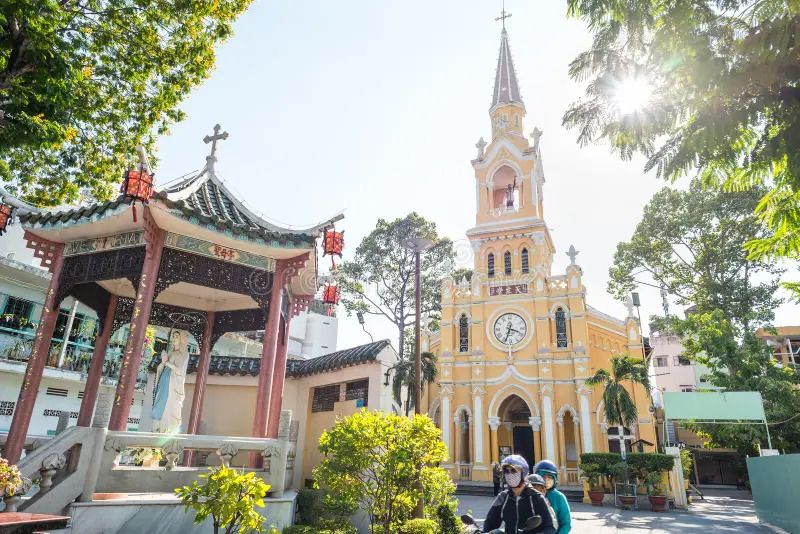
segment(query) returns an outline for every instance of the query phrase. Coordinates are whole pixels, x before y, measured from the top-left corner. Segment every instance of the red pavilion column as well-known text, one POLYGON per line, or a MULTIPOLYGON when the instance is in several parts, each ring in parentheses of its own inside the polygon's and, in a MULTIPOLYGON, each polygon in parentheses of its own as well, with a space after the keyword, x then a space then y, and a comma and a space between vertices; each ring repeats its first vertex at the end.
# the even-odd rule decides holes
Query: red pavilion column
POLYGON ((96 340, 82 399, 81 405, 77 421, 77 426, 87 427, 90 426, 98 392, 99 386, 102 376, 107 347, 109 339, 113 331, 114 319, 118 301, 118 296, 111 293, 103 324, 103 329, 100 335, 96 340))
MULTIPOLYGON (((205 389, 208 375, 211 351, 213 347, 213 335, 215 315, 215 311, 208 311, 206 315, 206 322, 195 375, 195 383, 191 408, 187 429, 187 434, 196 434, 198 429, 203 407, 205 389)), ((187 450, 184 455, 184 465, 188 466, 192 465, 193 451, 187 450)))
POLYGON ((43 259, 43 265, 51 260, 50 269, 52 276, 35 336, 34 341, 6 442, 4 456, 12 465, 19 461, 26 437, 43 372, 48 356, 54 330, 59 311, 59 304, 57 294, 64 261, 63 252, 63 244, 52 243, 36 238, 37 244, 32 247, 29 239, 29 247, 36 249, 35 256, 43 259))
MULTIPOLYGON (((283 275, 285 268, 285 262, 278 261, 274 272, 267 320, 263 337, 262 354, 259 372, 254 420, 252 430, 252 436, 260 438, 266 435, 272 384, 274 371, 283 293, 283 275)), ((261 457, 258 453, 251 453, 250 458, 251 467, 260 467, 261 457)))
POLYGON ((307 308, 310 301, 314 295, 298 295, 293 298, 291 309, 286 318, 284 329, 281 333, 277 353, 270 400, 268 421, 266 438, 277 438, 279 429, 283 395, 285 382, 287 363, 287 357, 289 330, 291 319, 298 313, 307 308))
POLYGON ((127 422, 134 393, 138 371, 141 360, 147 325, 149 320, 164 242, 165 235, 163 231, 157 227, 149 214, 149 209, 145 208, 144 220, 147 244, 147 249, 132 315, 129 333, 123 357, 113 406, 109 424, 109 430, 124 431, 127 427, 127 422))

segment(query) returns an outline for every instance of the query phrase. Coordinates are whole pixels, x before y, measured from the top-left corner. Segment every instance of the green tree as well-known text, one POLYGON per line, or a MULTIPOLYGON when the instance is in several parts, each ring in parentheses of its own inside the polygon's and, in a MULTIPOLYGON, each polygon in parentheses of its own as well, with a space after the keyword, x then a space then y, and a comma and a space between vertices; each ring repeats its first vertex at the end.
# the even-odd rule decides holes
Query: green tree
POLYGON ((739 192, 708 191, 696 178, 686 191, 665 188, 655 194, 645 207, 642 218, 630 240, 618 244, 613 266, 610 270, 609 291, 621 298, 630 293, 640 283, 662 287, 682 304, 695 306, 698 312, 709 312, 716 309, 722 310, 731 321, 748 328, 750 324, 762 324, 770 321, 780 300, 775 297, 781 270, 772 262, 750 258, 742 246, 749 241, 765 237, 769 233, 757 220, 753 212, 764 189, 760 188, 739 192))
POLYGON ((415 416, 411 419, 391 414, 363 410, 353 415, 339 420, 334 427, 323 433, 320 439, 320 450, 324 456, 313 472, 314 479, 339 499, 359 504, 369 517, 372 532, 384 534, 395 532, 411 517, 416 503, 421 496, 424 500, 425 518, 435 520, 440 507, 452 500, 454 486, 443 469, 435 466, 446 460, 447 454, 440 432, 427 416, 415 416), (419 476, 422 481, 422 495, 415 482, 419 476))
MULTIPOLYGON (((215 534, 219 533, 222 527, 224 534, 231 534, 241 532, 265 532, 264 517, 254 509, 264 507, 264 498, 270 487, 253 472, 245 473, 223 466, 210 469, 210 473, 199 476, 207 481, 201 484, 195 481, 190 485, 175 489, 175 493, 186 507, 186 511, 193 508, 196 512, 194 523, 201 524, 211 516, 215 534)), ((277 534, 274 528, 269 531, 277 534)))
POLYGON ((800 257, 800 131, 800 71, 797 60, 800 49, 800 35, 797 31, 800 7, 796 1, 774 0, 710 0, 691 2, 665 2, 654 0, 568 0, 568 13, 585 21, 594 35, 591 48, 577 56, 570 65, 571 78, 587 83, 585 96, 569 108, 562 119, 565 125, 579 130, 578 142, 584 144, 603 139, 625 160, 638 153, 647 157, 646 171, 654 169, 659 176, 672 180, 697 173, 706 186, 728 190, 744 190, 760 184, 768 187, 755 211, 774 233, 751 241, 747 248, 756 256, 800 257), (641 106, 629 106, 638 96, 641 106))
POLYGON ((423 316, 437 316, 440 309, 442 280, 452 271, 454 255, 452 241, 438 236, 435 224, 413 212, 406 216, 390 221, 379 219, 374 230, 363 239, 356 250, 354 259, 341 264, 335 275, 343 296, 341 301, 348 313, 358 312, 383 317, 396 326, 399 358, 403 362, 405 355, 404 332, 415 323, 415 260, 414 253, 402 245, 405 240, 414 236, 433 240, 435 245, 421 256, 421 309, 423 316))
POLYGON ((620 444, 620 454, 625 458, 626 450, 624 439, 624 427, 630 427, 637 423, 638 411, 635 403, 630 393, 625 387, 625 382, 630 382, 632 387, 636 384, 640 384, 649 396, 651 388, 646 364, 643 360, 624 355, 614 355, 610 361, 610 370, 600 369, 591 377, 586 380, 586 386, 603 386, 602 398, 604 403, 606 419, 609 425, 617 425, 620 444))
MULTIPOLYGON (((708 313, 691 315, 684 320, 674 318, 661 320, 679 335, 683 337, 684 355, 708 367, 709 373, 705 377, 708 384, 724 391, 757 391, 761 393, 766 417, 769 424, 773 447, 789 452, 800 451, 800 375, 794 369, 779 366, 773 357, 773 349, 750 331, 743 332, 727 319, 719 310, 708 313)), ((741 455, 757 454, 759 445, 767 446, 766 429, 760 424, 708 424, 690 423, 688 427, 698 432, 712 446, 738 449, 741 455)))
POLYGON ((177 106, 211 71, 215 60, 214 45, 232 34, 232 22, 248 7, 250 0, 208 0, 186 1, 146 0, 17 0, 3 3, 0 13, 0 147, 0 179, 11 183, 10 190, 36 204, 49 205, 75 201, 86 195, 107 200, 134 156, 136 146, 142 144, 152 152, 156 134, 165 133, 169 125, 184 118, 177 106))
MULTIPOLYGON (((406 389, 406 397, 404 409, 406 417, 414 406, 414 395, 416 387, 415 373, 415 353, 413 329, 408 329, 404 339, 405 347, 402 358, 392 368, 394 374, 392 384, 394 400, 400 405, 400 399, 404 386, 406 389)), ((422 378, 422 395, 427 391, 426 385, 433 383, 437 376, 437 356, 430 352, 421 352, 422 378)))

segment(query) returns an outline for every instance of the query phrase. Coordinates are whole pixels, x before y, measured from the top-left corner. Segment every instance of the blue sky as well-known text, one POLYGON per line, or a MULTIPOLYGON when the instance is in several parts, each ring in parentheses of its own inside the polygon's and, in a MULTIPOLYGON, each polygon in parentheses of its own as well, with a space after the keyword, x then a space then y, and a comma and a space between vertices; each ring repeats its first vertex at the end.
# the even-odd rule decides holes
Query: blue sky
MULTIPOLYGON (((219 146, 218 172, 249 206, 272 221, 305 227, 344 209, 347 253, 351 253, 380 217, 390 219, 415 211, 436 222, 441 234, 459 241, 474 222, 474 178, 470 164, 478 137, 490 138, 489 106, 500 37, 500 1, 476 0, 403 1, 331 0, 257 0, 235 25, 235 35, 218 49, 216 70, 182 105, 188 117, 159 142, 159 184, 200 168, 208 149, 201 140, 218 122, 231 136, 219 146)), ((563 110, 583 92, 567 75, 568 62, 590 43, 590 35, 579 21, 567 19, 565 0, 530 1, 507 0, 509 39, 527 112, 526 132, 537 126, 544 131, 541 143, 545 170, 545 216, 559 252, 552 269, 557 274, 569 263, 564 251, 573 243, 579 251, 590 305, 623 318, 625 308, 605 292, 608 271, 617 242, 629 238, 649 197, 666 184, 642 173, 642 159, 623 163, 604 146, 578 147, 575 133, 560 127, 563 110)), ((369 341, 357 322, 340 314, 339 348, 369 341)), ((658 291, 642 290, 642 317, 662 311, 658 291)), ((396 339, 390 325, 371 318, 368 328, 377 337, 396 339)), ((783 306, 776 324, 797 324, 797 307, 783 306)))

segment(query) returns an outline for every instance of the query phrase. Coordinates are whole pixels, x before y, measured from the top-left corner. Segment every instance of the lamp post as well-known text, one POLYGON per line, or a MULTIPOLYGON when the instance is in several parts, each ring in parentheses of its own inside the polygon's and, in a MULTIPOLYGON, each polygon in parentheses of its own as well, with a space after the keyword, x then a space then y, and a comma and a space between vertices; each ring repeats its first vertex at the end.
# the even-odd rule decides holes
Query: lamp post
MULTIPOLYGON (((421 399, 422 379, 420 341, 421 292, 420 274, 421 272, 421 254, 427 250, 433 245, 433 241, 428 239, 415 237, 406 239, 402 242, 404 247, 414 252, 415 256, 415 359, 414 390, 415 415, 421 414, 421 399)), ((414 518, 424 519, 424 504, 422 494, 423 490, 420 476, 422 466, 419 466, 418 477, 416 483, 417 489, 420 493, 420 497, 417 502, 414 512, 414 518)))

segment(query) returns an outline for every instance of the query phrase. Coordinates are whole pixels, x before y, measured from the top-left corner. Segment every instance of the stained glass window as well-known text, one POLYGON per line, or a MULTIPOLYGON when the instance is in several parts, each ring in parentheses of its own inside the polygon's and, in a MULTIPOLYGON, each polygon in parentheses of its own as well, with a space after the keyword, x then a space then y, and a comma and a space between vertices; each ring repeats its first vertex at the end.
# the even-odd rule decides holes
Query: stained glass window
POLYGON ((566 316, 563 308, 559 307, 555 313, 556 336, 557 346, 559 348, 566 348, 568 343, 566 316))
POLYGON ((504 254, 504 269, 505 275, 511 275, 512 271, 511 253, 507 250, 504 254))
POLYGON ((487 273, 489 277, 493 277, 495 274, 495 260, 494 255, 493 253, 489 253, 487 263, 487 273))
POLYGON ((469 351, 469 321, 466 315, 462 314, 459 320, 459 352, 465 353, 469 351))
POLYGON ((522 273, 529 273, 529 259, 528 252, 527 248, 523 248, 521 254, 521 267, 522 273))

